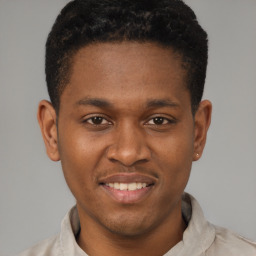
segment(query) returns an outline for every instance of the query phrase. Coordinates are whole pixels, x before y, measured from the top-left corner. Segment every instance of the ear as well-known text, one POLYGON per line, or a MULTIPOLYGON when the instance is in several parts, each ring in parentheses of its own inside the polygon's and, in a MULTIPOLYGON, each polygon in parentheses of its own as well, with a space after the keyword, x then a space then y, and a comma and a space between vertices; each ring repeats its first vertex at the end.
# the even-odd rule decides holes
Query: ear
POLYGON ((45 144, 46 150, 48 156, 51 160, 56 161, 60 160, 60 158, 58 148, 58 144, 57 123, 57 119, 56 112, 51 103, 45 100, 44 100, 39 103, 37 116, 38 122, 40 126, 43 139, 45 144))
POLYGON ((201 156, 203 152, 206 141, 207 133, 209 127, 211 122, 212 105, 210 101, 206 100, 205 100, 200 103, 200 104, 194 118, 195 127, 194 132, 194 152, 193 161, 197 161, 201 156))

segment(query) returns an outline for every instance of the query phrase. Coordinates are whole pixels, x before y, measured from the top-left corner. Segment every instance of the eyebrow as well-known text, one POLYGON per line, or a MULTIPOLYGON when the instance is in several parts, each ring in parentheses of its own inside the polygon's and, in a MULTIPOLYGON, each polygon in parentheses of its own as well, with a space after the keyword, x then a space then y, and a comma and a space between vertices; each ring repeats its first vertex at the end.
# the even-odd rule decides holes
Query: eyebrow
POLYGON ((153 100, 148 100, 146 104, 147 108, 151 108, 164 107, 168 107, 177 108, 181 106, 176 102, 173 101, 169 99, 151 99, 153 100))
POLYGON ((102 99, 96 98, 85 98, 80 100, 74 104, 78 106, 81 105, 89 105, 103 108, 110 107, 113 105, 113 104, 108 101, 102 99))
MULTIPOLYGON (((103 108, 109 108, 113 107, 113 104, 110 102, 104 99, 96 98, 91 98, 87 97, 89 98, 84 98, 75 103, 75 105, 79 106, 83 105, 84 106, 89 105, 98 107, 103 108)), ((150 99, 145 103, 146 108, 151 108, 168 107, 177 108, 181 106, 177 103, 169 99, 150 99)))

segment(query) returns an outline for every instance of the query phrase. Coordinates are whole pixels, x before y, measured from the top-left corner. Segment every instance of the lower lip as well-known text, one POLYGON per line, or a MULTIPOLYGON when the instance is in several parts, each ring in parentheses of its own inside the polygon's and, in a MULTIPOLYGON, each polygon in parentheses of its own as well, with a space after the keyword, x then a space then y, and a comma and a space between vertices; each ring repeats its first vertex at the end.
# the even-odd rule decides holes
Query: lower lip
POLYGON ((132 204, 138 202, 142 200, 149 194, 153 187, 153 186, 146 187, 141 189, 131 191, 125 190, 121 190, 115 189, 105 185, 101 185, 104 190, 116 201, 119 203, 128 204, 132 204))

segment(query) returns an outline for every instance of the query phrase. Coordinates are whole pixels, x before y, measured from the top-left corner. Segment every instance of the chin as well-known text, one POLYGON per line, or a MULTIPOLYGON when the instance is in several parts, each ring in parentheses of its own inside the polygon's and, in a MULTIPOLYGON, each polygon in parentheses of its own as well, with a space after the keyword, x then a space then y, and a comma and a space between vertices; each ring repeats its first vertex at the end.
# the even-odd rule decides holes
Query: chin
POLYGON ((149 215, 148 218, 145 215, 144 217, 132 216, 126 214, 118 217, 114 219, 108 220, 107 223, 103 224, 110 232, 119 236, 130 237, 130 238, 135 237, 142 235, 152 229, 152 225, 150 225, 151 221, 149 215))

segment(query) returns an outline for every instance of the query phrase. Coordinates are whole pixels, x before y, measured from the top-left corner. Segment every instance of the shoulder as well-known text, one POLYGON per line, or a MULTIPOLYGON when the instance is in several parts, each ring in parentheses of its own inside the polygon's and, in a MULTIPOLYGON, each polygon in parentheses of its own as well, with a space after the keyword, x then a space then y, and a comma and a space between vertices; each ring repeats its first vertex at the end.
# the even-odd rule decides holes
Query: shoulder
POLYGON ((212 244, 208 250, 207 249, 206 255, 217 255, 221 256, 223 255, 236 256, 240 255, 247 256, 256 256, 256 242, 253 242, 227 229, 221 227, 215 226, 215 238, 212 244))
POLYGON ((54 236, 56 237, 49 238, 39 243, 28 249, 17 255, 18 256, 41 256, 45 255, 50 256, 57 256, 61 255, 60 252, 60 243, 59 236, 54 236))

